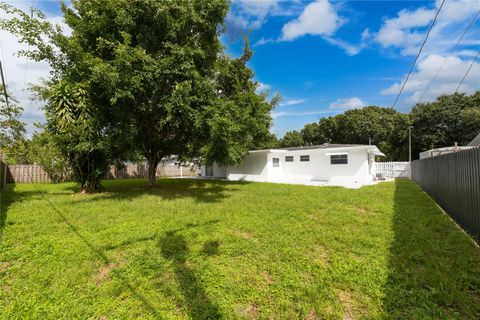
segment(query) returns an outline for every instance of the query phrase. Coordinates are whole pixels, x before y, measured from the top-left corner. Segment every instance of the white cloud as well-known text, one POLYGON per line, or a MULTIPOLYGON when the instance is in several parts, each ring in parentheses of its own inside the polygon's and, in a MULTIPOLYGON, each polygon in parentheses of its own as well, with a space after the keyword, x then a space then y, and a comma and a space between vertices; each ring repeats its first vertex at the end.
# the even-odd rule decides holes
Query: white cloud
MULTIPOLYGON (((459 38, 480 8, 480 1, 458 0, 446 1, 430 34, 418 62, 405 87, 399 105, 410 106, 419 101, 431 101, 440 95, 454 93, 463 76, 477 53, 480 42, 480 36, 478 22, 473 24, 453 53, 452 51, 459 38), (434 82, 427 88, 436 75, 441 70, 434 82), (446 58, 451 54, 450 59, 446 58)), ((373 34, 374 39, 381 47, 399 50, 400 54, 406 56, 412 56, 418 54, 420 45, 424 39, 427 31, 442 1, 437 1, 433 8, 422 7, 414 10, 400 10, 395 18, 386 19, 378 32, 373 34)), ((480 77, 479 62, 477 62, 459 91, 471 93, 480 87, 480 77)), ((406 76, 406 72, 402 78, 381 91, 382 95, 397 95, 406 76)))
POLYGON ((327 42, 344 50, 347 54, 352 56, 357 54, 365 47, 363 39, 359 45, 355 45, 334 37, 334 34, 348 19, 338 14, 338 6, 334 6, 329 0, 318 0, 308 4, 297 18, 287 23, 283 26, 281 36, 277 39, 260 39, 255 45, 260 45, 268 43, 286 41, 292 41, 297 39, 306 35, 320 36, 327 42))
POLYGON ((346 18, 342 17, 338 15, 334 6, 327 0, 318 0, 306 6, 300 16, 296 19, 287 23, 283 26, 281 39, 285 41, 292 40, 308 34, 312 35, 331 36, 340 26, 346 22, 346 18))
MULTIPOLYGON (((432 54, 419 61, 416 72, 412 73, 408 82, 407 82, 403 92, 409 95, 405 101, 410 104, 416 103, 422 96, 428 85, 435 76, 442 65, 445 65, 434 82, 422 99, 422 101, 430 101, 443 94, 451 94, 455 91, 472 62, 472 58, 468 58, 462 59, 458 56, 451 56, 447 61, 447 56, 432 54)), ((470 94, 475 92, 480 86, 480 62, 475 62, 471 70, 459 91, 470 94)), ((401 80, 380 92, 384 95, 397 95, 404 80, 401 80)))
POLYGON ((307 100, 305 99, 291 99, 281 103, 280 104, 279 106, 289 106, 301 104, 305 102, 307 100))
POLYGON ((333 102, 329 104, 329 108, 332 109, 350 109, 359 108, 367 105, 368 104, 360 99, 361 98, 355 97, 351 97, 349 98, 340 98, 333 102))
POLYGON ((324 37, 324 40, 331 44, 336 46, 339 47, 345 51, 348 55, 353 56, 359 53, 365 46, 363 42, 359 45, 354 45, 340 39, 335 39, 331 37, 324 37))
POLYGON ((270 85, 265 83, 259 82, 257 84, 257 92, 263 92, 268 91, 273 87, 270 85))
POLYGON ((254 47, 264 45, 270 43, 274 43, 278 42, 277 39, 269 38, 265 38, 263 37, 261 38, 253 44, 254 47))
MULTIPOLYGON (((419 46, 425 37, 428 28, 432 22, 441 2, 438 0, 433 8, 420 7, 414 10, 403 9, 398 12, 396 17, 385 20, 381 28, 374 36, 375 41, 385 48, 390 47, 400 49, 401 55, 414 55, 418 53, 419 46)), ((427 43, 426 51, 430 53, 435 53, 444 52, 454 45, 461 33, 472 18, 475 13, 480 9, 480 1, 459 0, 455 1, 446 1, 438 17, 436 24, 432 30, 427 43)), ((470 41, 475 32, 470 32, 462 43, 465 44, 470 41)))
POLYGON ((231 8, 225 20, 226 20, 227 28, 230 33, 236 33, 240 31, 244 32, 250 29, 259 29, 265 22, 269 16, 287 16, 295 14, 297 6, 289 4, 289 9, 281 6, 282 0, 237 0, 232 1, 231 8))
POLYGON ((304 86, 302 87, 306 90, 308 90, 314 86, 314 82, 312 81, 305 81, 302 86, 304 86))
POLYGON ((283 112, 285 111, 277 112, 272 112, 272 118, 288 117, 293 116, 305 116, 312 115, 331 114, 337 113, 340 111, 325 110, 319 110, 321 111, 316 111, 296 112, 283 112))

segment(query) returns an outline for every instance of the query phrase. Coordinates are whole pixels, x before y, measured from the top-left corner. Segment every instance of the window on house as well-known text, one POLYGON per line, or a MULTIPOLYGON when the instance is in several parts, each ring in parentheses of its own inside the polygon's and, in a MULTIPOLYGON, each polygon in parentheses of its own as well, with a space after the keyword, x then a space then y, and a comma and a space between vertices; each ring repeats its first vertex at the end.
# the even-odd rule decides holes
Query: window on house
POLYGON ((300 161, 302 162, 306 162, 310 161, 310 159, 309 155, 301 155, 300 157, 300 161))
POLYGON ((331 155, 330 157, 332 166, 334 164, 348 164, 348 156, 347 154, 343 154, 341 155, 331 155))
POLYGON ((274 158, 272 159, 273 163, 273 167, 279 167, 280 160, 278 159, 280 158, 274 158))
POLYGON ((294 156, 285 156, 285 162, 293 162, 294 160, 294 156))

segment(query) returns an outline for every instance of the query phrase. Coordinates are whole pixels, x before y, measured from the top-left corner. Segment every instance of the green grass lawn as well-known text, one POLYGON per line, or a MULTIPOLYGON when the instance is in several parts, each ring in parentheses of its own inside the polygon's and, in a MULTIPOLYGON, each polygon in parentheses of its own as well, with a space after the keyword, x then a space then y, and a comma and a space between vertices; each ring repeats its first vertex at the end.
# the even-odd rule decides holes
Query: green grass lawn
POLYGON ((314 187, 261 183, 244 183, 172 179, 160 181, 158 190, 145 188, 146 182, 141 180, 105 181, 106 192, 94 195, 77 195, 73 184, 21 184, 11 187, 2 197, 0 230, 0 318, 58 319, 89 318, 94 319, 173 318, 322 319, 480 319, 480 249, 443 214, 432 200, 413 182, 400 180, 354 190, 331 187, 314 187))

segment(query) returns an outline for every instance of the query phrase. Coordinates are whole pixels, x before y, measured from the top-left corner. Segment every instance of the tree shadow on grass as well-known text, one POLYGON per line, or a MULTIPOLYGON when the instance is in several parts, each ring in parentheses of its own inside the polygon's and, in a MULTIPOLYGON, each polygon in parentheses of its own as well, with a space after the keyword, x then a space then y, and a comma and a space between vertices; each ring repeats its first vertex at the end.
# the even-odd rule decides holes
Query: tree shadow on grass
MULTIPOLYGON (((191 319, 218 319, 222 316, 218 307, 209 298, 201 282, 196 276, 194 271, 186 262, 189 250, 185 238, 176 231, 168 231, 165 236, 160 240, 159 245, 164 258, 172 261, 175 274, 181 290, 183 294, 188 313, 191 319)), ((207 254, 218 254, 218 242, 208 242, 203 246, 208 248, 207 254)))
POLYGON ((29 200, 35 197, 45 194, 46 192, 38 189, 30 190, 25 190, 21 191, 15 190, 15 184, 7 184, 4 190, 0 194, 0 241, 2 241, 3 235, 3 231, 6 225, 14 222, 8 222, 7 219, 8 211, 10 207, 13 203, 19 203, 25 200, 29 200))
MULTIPOLYGON (((60 209, 57 208, 44 194, 38 187, 34 184, 35 189, 39 192, 38 194, 49 204, 51 209, 61 218, 63 222, 67 224, 71 230, 90 250, 105 266, 109 266, 112 262, 106 255, 102 250, 96 247, 84 236, 79 232, 78 228, 67 219, 60 209)), ((163 319, 163 318, 155 307, 150 303, 146 297, 139 292, 137 290, 120 272, 114 269, 110 271, 114 273, 116 278, 120 279, 122 285, 138 300, 142 303, 146 310, 147 310, 153 315, 155 319, 163 319)))
POLYGON ((387 318, 398 319, 450 319, 455 318, 480 319, 480 250, 466 234, 462 232, 414 182, 407 180, 396 180, 395 184, 393 224, 394 239, 391 245, 388 267, 388 279, 386 285, 383 305, 387 318))
POLYGON ((110 200, 108 199, 133 201, 135 198, 147 195, 159 197, 166 200, 173 200, 181 198, 190 198, 199 203, 214 203, 221 202, 230 197, 232 193, 238 190, 238 186, 248 184, 249 182, 226 181, 193 179, 159 179, 155 188, 151 188, 146 185, 146 180, 142 179, 131 179, 129 180, 111 180, 103 181, 106 191, 94 197, 86 197, 79 201, 86 202, 92 202, 102 200, 110 200))

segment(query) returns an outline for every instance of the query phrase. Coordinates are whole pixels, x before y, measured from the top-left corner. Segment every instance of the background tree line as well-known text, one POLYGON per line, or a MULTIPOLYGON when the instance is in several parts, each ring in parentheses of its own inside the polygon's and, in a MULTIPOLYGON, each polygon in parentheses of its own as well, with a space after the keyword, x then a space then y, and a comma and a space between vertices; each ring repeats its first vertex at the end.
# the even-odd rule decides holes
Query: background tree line
POLYGON ((416 104, 408 114, 402 113, 390 108, 371 106, 350 110, 338 115, 320 119, 319 122, 305 125, 301 131, 289 131, 279 141, 271 140, 271 147, 277 146, 284 147, 329 143, 364 144, 370 143, 377 145, 386 155, 385 160, 403 161, 408 160, 408 127, 412 125, 412 158, 417 159, 420 152, 439 147, 453 146, 456 142, 460 145, 467 145, 480 131, 480 90, 472 95, 457 93, 450 95, 442 95, 433 102, 416 104))

